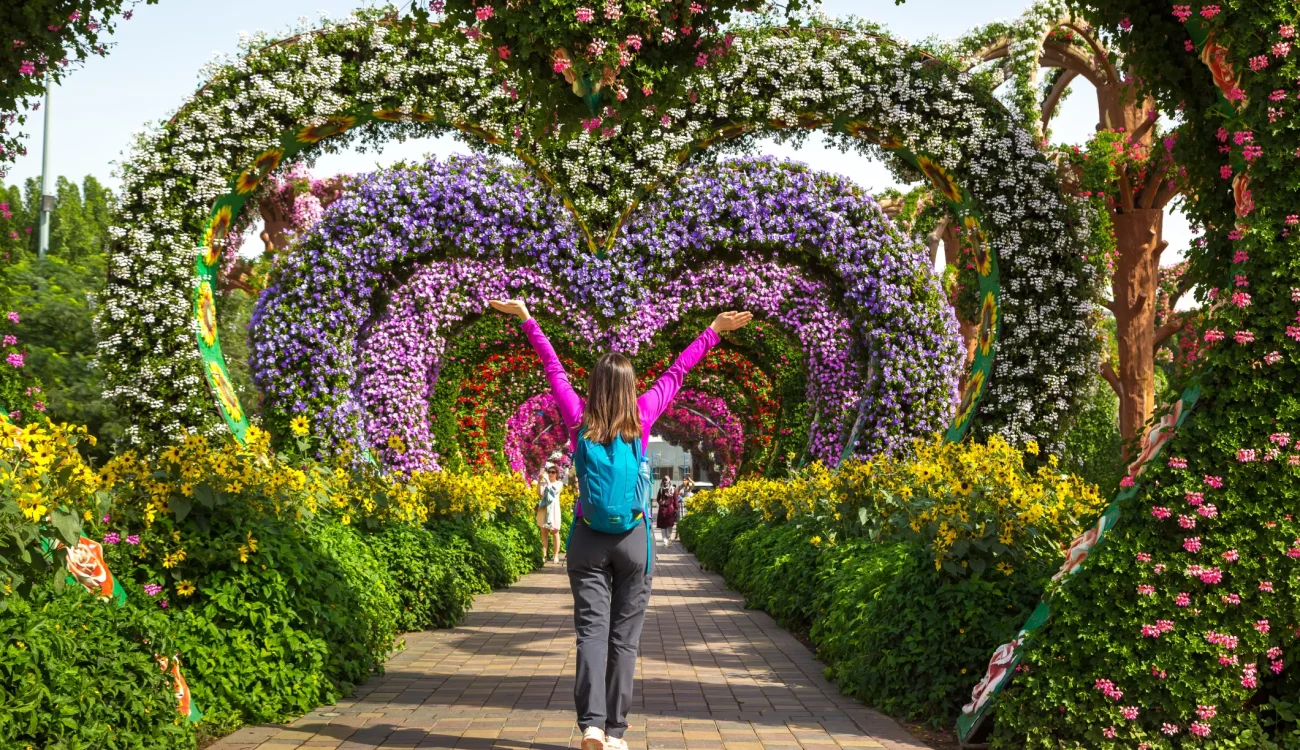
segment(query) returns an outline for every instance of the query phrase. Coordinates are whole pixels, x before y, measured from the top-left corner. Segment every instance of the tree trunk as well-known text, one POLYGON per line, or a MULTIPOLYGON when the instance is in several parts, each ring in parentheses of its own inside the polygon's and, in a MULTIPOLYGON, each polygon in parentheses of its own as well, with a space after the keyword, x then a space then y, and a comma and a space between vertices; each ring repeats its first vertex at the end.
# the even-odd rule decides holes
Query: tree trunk
POLYGON ((1163 213, 1162 209, 1139 209, 1133 212, 1113 214, 1113 220, 1118 256, 1112 280, 1113 311, 1116 321, 1119 364, 1118 370, 1120 431, 1123 439, 1128 440, 1138 435, 1154 410, 1154 351, 1156 290, 1158 282, 1158 248, 1161 242, 1163 213))

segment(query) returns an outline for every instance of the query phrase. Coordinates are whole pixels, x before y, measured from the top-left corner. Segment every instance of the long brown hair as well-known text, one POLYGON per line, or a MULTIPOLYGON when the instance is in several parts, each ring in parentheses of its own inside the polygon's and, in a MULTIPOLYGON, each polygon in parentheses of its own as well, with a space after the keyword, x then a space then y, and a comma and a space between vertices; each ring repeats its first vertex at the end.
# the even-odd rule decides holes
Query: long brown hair
POLYGON ((587 390, 587 398, 583 420, 586 439, 601 444, 609 444, 618 436, 631 443, 641 437, 642 430, 637 402, 635 373, 629 360, 619 353, 610 353, 602 356, 590 373, 587 390))

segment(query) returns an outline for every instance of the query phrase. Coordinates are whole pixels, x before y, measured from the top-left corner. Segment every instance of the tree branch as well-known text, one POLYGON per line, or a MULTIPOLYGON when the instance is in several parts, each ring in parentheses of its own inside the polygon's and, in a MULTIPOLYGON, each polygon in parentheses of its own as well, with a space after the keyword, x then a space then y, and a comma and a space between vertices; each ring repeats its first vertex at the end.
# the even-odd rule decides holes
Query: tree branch
POLYGON ((1162 239, 1152 250, 1153 259, 1157 266, 1159 265, 1159 260, 1163 252, 1168 246, 1168 242, 1162 239))
POLYGON ((1103 362, 1100 371, 1101 376, 1108 382, 1117 396, 1123 398, 1123 387, 1117 375, 1114 371, 1109 362, 1103 362))
POLYGON ((1159 164, 1151 168, 1138 203, 1138 207, 1145 208, 1156 208, 1152 205, 1158 191, 1162 186, 1172 164, 1171 161, 1162 157, 1159 164))
POLYGON ((1107 53, 1097 40, 1083 27, 1079 26, 1072 17, 1070 21, 1061 25, 1078 32, 1093 51, 1096 63, 1100 65, 1112 84, 1118 84, 1122 82, 1117 70, 1110 64, 1107 53))
POLYGON ((1079 74, 1075 69, 1065 68, 1051 90, 1044 99, 1041 109, 1041 127, 1044 133, 1047 131, 1050 120, 1054 116, 1056 108, 1071 83, 1079 74))
POLYGON ((1168 320, 1156 330, 1153 342, 1153 351, 1157 349, 1173 335, 1182 329, 1186 321, 1186 316, 1181 313, 1172 313, 1169 320, 1168 320))
POLYGON ((1122 209, 1125 213, 1132 213, 1136 209, 1131 183, 1128 177, 1126 169, 1120 169, 1118 174, 1120 205, 1122 209))

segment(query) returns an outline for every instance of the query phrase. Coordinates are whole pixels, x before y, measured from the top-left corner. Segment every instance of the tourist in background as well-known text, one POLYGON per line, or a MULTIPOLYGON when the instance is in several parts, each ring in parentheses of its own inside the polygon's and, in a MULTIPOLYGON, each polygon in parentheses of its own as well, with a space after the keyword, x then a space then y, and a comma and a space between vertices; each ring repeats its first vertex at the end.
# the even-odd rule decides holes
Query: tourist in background
POLYGON ((695 482, 687 475, 678 488, 677 496, 678 512, 678 523, 685 516, 687 508, 687 503, 690 497, 694 494, 695 488, 695 482))
POLYGON ((669 545, 678 516, 678 508, 677 493, 669 478, 665 475, 660 486, 657 498, 658 509, 657 514, 657 527, 661 530, 665 547, 669 545))
POLYGON ((564 485, 560 479, 558 466, 551 464, 545 468, 539 480, 539 502, 537 510, 537 520, 541 530, 544 561, 547 557, 547 540, 551 542, 551 562, 559 562, 560 532, 562 524, 560 495, 564 485))

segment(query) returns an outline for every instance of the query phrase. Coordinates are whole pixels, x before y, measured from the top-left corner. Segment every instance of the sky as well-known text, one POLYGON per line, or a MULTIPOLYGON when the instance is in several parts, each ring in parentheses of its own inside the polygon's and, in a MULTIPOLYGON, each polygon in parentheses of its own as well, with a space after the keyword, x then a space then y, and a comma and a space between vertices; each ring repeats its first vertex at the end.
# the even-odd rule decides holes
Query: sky
MULTIPOLYGON (((366 0, 226 0, 217 4, 195 0, 162 0, 156 5, 139 5, 131 21, 121 21, 113 38, 117 45, 106 58, 93 58, 53 90, 51 104, 51 173, 77 180, 89 173, 116 189, 115 166, 136 132, 147 123, 166 119, 202 84, 198 77, 201 66, 217 55, 236 53, 240 32, 283 31, 301 18, 344 17, 356 6, 377 4, 366 0)), ((857 16, 886 26, 896 39, 917 41, 930 37, 950 39, 989 21, 1013 19, 1021 13, 1029 0, 909 0, 898 6, 891 0, 823 0, 822 9, 831 16, 857 16)), ((798 150, 771 142, 763 152, 796 159, 816 169, 842 174, 873 192, 898 185, 881 164, 856 154, 843 154, 814 135, 798 150)), ((320 157, 313 171, 319 176, 365 172, 403 160, 413 161, 430 154, 442 157, 470 151, 452 137, 391 143, 380 152, 347 152, 320 157)), ((1095 99, 1087 83, 1079 83, 1052 123, 1055 140, 1080 143, 1093 131, 1097 117, 1095 99)), ((29 153, 10 168, 6 185, 41 175, 43 118, 36 112, 27 124, 29 153)), ((1166 263, 1179 260, 1192 235, 1183 216, 1172 211, 1165 221, 1166 263)))

